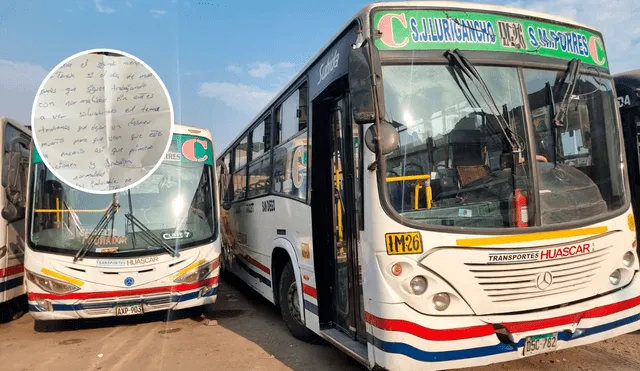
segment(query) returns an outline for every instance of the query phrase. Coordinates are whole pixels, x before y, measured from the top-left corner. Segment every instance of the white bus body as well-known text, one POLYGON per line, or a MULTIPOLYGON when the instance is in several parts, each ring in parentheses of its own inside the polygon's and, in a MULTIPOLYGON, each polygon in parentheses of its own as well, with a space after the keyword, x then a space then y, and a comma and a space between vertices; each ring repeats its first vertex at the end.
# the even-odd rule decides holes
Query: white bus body
POLYGON ((48 171, 34 148, 30 174, 27 250, 25 268, 30 313, 37 320, 75 319, 137 314, 161 310, 175 310, 215 303, 217 296, 220 248, 219 233, 219 209, 215 195, 216 176, 213 167, 213 145, 210 132, 205 129, 176 124, 171 147, 162 165, 144 182, 127 191, 112 195, 97 195, 80 192, 59 181, 48 171), (103 230, 94 230, 101 219, 110 215, 103 230), (109 209, 112 203, 118 203, 118 210, 109 209))
POLYGON ((24 260, 25 214, 27 179, 31 134, 29 130, 12 119, 0 116, 0 132, 2 139, 2 157, 1 162, 2 180, 0 186, 0 207, 2 214, 0 221, 0 237, 2 241, 0 245, 0 320, 10 320, 15 309, 19 309, 19 303, 14 300, 25 294, 25 288, 23 284, 24 260))
POLYGON ((317 334, 372 369, 403 370, 442 370, 490 364, 600 341, 640 329, 640 282, 635 231, 614 89, 600 32, 590 27, 562 18, 514 8, 454 2, 415 1, 370 4, 358 13, 221 153, 216 163, 221 183, 224 266, 278 306, 293 335, 304 340, 317 334))

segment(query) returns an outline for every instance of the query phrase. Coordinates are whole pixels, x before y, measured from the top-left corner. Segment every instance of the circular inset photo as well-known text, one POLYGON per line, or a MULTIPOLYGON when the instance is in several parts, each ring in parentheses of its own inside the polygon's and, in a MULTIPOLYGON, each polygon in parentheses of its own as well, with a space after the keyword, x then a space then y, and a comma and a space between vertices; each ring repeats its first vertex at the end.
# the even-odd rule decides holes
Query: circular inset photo
POLYGON ((109 194, 124 191, 142 182, 153 173, 163 160, 170 146, 174 125, 173 106, 166 87, 155 71, 145 63, 134 56, 121 51, 108 49, 94 49, 75 54, 57 65, 47 76, 38 90, 32 109, 32 133, 37 153, 35 153, 58 179, 71 187, 94 194, 109 194))

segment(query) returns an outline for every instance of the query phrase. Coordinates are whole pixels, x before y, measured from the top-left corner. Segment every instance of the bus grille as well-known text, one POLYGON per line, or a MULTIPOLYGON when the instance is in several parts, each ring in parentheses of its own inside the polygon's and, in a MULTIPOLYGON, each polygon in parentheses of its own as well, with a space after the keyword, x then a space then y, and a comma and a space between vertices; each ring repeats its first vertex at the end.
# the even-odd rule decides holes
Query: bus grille
POLYGON ((115 305, 121 305, 142 303, 146 310, 161 310, 170 309, 174 304, 171 299, 171 294, 165 293, 157 293, 159 294, 136 295, 119 297, 110 299, 100 298, 83 300, 82 307, 87 314, 92 316, 111 315, 115 315, 115 305))
POLYGON ((592 253, 549 261, 542 261, 527 263, 495 264, 483 264, 465 263, 470 273, 489 299, 495 304, 506 303, 512 303, 539 298, 561 297, 570 292, 575 292, 587 288, 594 278, 598 276, 612 246, 592 253), (544 278, 545 273, 550 273, 551 280, 544 278), (539 286, 543 286, 542 290, 539 286))

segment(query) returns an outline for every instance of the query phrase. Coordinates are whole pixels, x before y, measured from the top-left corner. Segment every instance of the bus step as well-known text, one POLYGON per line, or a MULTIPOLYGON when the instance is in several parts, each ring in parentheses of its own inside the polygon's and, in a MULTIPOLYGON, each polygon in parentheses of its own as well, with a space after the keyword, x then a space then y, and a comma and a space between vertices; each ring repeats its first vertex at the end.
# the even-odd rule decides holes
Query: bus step
POLYGON ((334 328, 321 330, 322 336, 331 343, 347 354, 351 356, 364 366, 369 368, 368 359, 368 354, 367 345, 352 339, 344 333, 334 328))

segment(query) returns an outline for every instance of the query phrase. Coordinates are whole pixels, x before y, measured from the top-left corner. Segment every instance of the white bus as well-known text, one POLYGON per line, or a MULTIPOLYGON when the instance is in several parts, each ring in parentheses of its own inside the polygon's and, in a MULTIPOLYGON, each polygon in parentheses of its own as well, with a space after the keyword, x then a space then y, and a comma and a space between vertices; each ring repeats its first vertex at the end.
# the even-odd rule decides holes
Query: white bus
POLYGON ((213 167, 213 145, 210 132, 205 129, 176 124, 170 150, 160 167, 145 181, 127 191, 110 195, 86 194, 61 182, 48 170, 34 147, 32 151, 27 220, 28 230, 25 269, 30 314, 37 320, 54 320, 129 315, 161 310, 174 310, 214 303, 217 297, 220 247, 219 234, 219 209, 215 195, 216 176, 213 167))
POLYGON ((592 27, 554 16, 514 8, 454 2, 415 1, 372 4, 359 11, 238 136, 216 161, 222 186, 225 267, 281 308, 283 318, 295 337, 304 339, 319 335, 369 367, 393 370, 452 369, 512 360, 602 340, 640 329, 640 282, 635 233, 616 97, 601 34, 592 27))
POLYGON ((11 320, 16 313, 22 311, 20 299, 24 297, 25 289, 23 284, 24 266, 25 215, 27 179, 31 134, 29 130, 12 119, 0 116, 0 132, 2 139, 1 179, 0 192, 0 207, 2 211, 0 221, 0 277, 0 322, 11 320))

